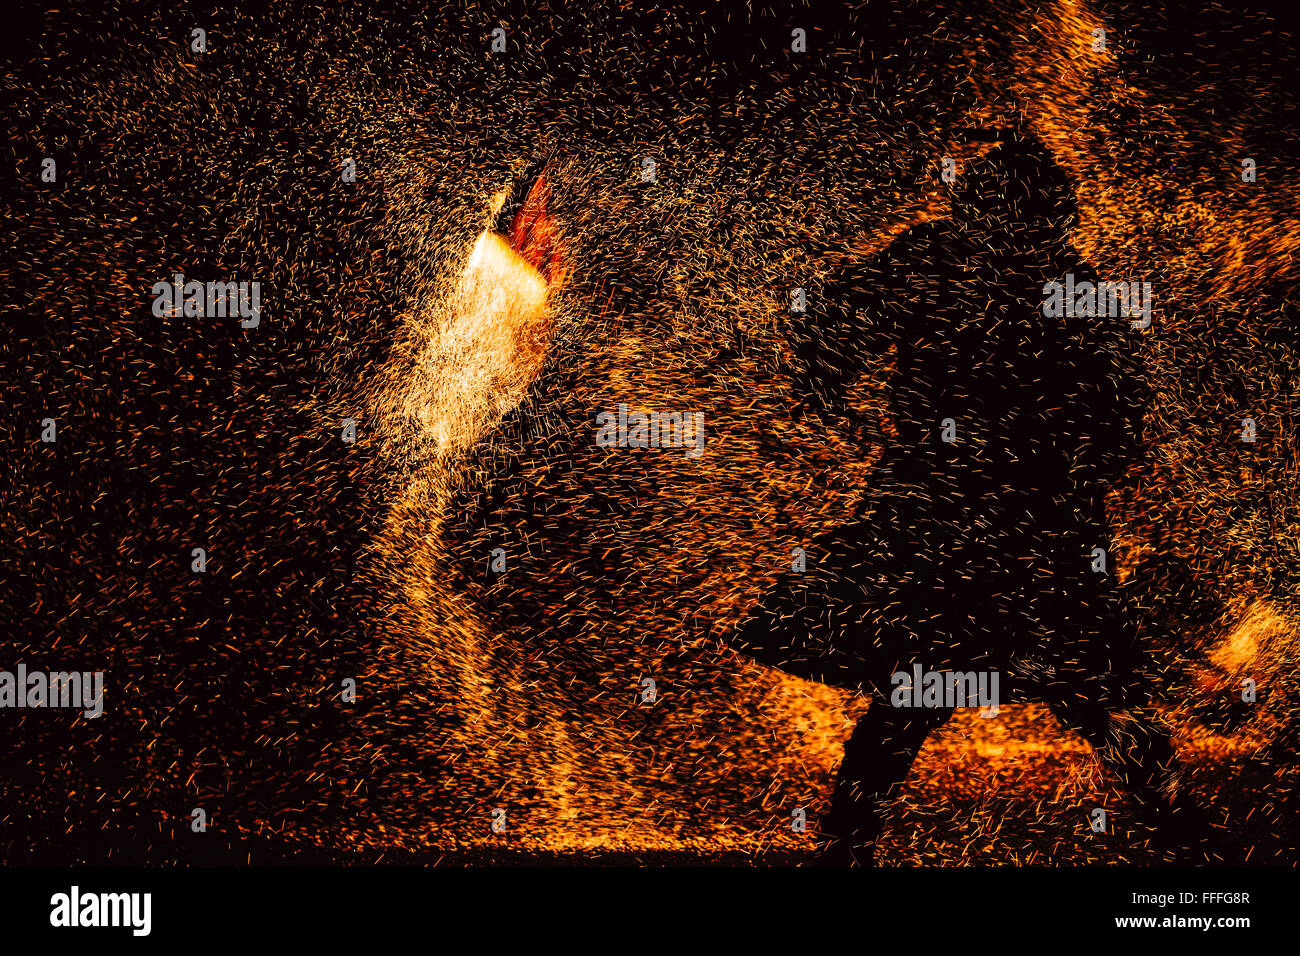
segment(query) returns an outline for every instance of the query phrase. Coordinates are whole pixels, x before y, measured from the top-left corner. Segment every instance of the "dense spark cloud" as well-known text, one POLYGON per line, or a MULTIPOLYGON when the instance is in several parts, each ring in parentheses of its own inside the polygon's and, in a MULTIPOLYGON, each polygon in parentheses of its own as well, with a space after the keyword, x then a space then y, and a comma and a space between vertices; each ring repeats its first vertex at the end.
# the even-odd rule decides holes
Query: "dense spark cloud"
MULTIPOLYGON (((1137 341, 1145 447, 1106 497, 1115 570, 1140 614, 1145 680, 1177 745, 1183 784, 1241 859, 1293 863, 1300 546, 1295 251, 1294 53, 1271 16, 1210 6, 1176 30, 1144 3, 909 3, 679 13, 613 2, 562 10, 313 4, 288 12, 157 12, 145 3, 38 13, 7 61, 12 163, 25 187, 4 212, 16 248, 2 267, 19 300, 1 364, 10 393, 5 563, 17 573, 0 620, 0 666, 105 672, 105 716, 5 709, 13 772, 0 782, 0 857, 9 862, 202 861, 307 851, 349 860, 601 859, 806 862, 863 696, 750 660, 731 638, 803 546, 847 523, 880 480, 879 462, 901 435, 887 383, 903 342, 862 350, 838 419, 809 408, 797 288, 815 315, 837 276, 957 217, 961 191, 1014 132, 1050 153, 1078 206, 1068 243, 1095 272, 1154 286, 1154 319, 1137 341), (176 277, 261 283, 261 318, 152 313, 153 285, 176 277), (702 412, 704 449, 600 447, 593 421, 624 405, 627 413, 702 412)), ((1015 701, 990 718, 963 710, 930 738, 897 798, 878 855, 889 864, 1173 862, 1187 851, 1158 844, 1088 745, 1035 701, 1015 701), (1121 821, 1100 839, 1087 825, 1094 806, 1121 821)))

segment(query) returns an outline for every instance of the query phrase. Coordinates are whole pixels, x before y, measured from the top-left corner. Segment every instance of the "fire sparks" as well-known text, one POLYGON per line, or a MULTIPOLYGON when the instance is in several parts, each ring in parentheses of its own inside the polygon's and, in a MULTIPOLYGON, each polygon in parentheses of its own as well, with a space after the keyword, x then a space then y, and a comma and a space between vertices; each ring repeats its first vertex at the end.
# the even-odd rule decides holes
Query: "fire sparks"
MULTIPOLYGON (((189 27, 171 14, 130 38, 108 17, 48 12, 49 35, 12 83, 26 103, 13 129, 35 171, 49 152, 60 178, 33 186, 7 213, 18 251, 0 270, 30 297, 5 351, 19 430, 6 545, 21 576, 3 632, 10 659, 106 673, 106 717, 91 729, 21 716, 0 822, 42 820, 21 860, 124 822, 106 854, 186 854, 184 813, 202 806, 230 833, 309 844, 367 858, 664 852, 674 859, 809 859, 810 838, 789 828, 795 808, 816 825, 862 699, 753 663, 726 640, 800 546, 853 517, 899 429, 882 389, 898 345, 867 355, 846 391, 853 427, 826 425, 800 391, 791 297, 955 214, 944 158, 960 179, 996 146, 968 132, 1013 129, 1045 145, 1080 208, 1069 243, 1097 268, 1153 286, 1154 320, 1139 347, 1149 385, 1144 458, 1110 493, 1115 571, 1136 596, 1153 661, 1147 679, 1178 735, 1191 789, 1244 820, 1241 839, 1270 861, 1296 861, 1296 773, 1277 758, 1294 748, 1300 545, 1295 263, 1300 196, 1291 177, 1291 93, 1262 27, 1231 38, 1248 49, 1210 61, 1214 29, 1184 50, 1141 5, 997 3, 854 6, 852 23, 809 24, 807 58, 788 52, 790 23, 666 15, 602 1, 511 31, 507 55, 475 48, 483 11, 467 4, 436 23, 422 4, 388 24, 354 8, 307 4, 308 31, 234 12, 210 29, 212 53, 199 60, 174 41, 189 27), (707 418, 707 454, 599 446, 594 423, 620 408, 707 418), (258 323, 150 311, 150 288, 179 274, 198 282, 259 282, 258 323), (1259 705, 1243 709, 1240 681, 1259 683, 1259 705), (1190 82, 1189 63, 1225 87, 1190 82)), ((1140 838, 1120 849, 1075 838, 1079 805, 1125 800, 1095 768, 1088 746, 1033 703, 1012 703, 994 720, 957 718, 923 750, 882 855, 898 862, 1160 860, 1140 838)))

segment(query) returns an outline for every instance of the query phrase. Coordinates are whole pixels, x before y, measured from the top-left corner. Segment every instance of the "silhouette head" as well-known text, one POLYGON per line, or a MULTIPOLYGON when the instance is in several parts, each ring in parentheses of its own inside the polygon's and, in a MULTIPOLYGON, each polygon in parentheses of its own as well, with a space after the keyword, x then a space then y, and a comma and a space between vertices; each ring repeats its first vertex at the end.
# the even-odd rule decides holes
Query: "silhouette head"
POLYGON ((1015 134, 1004 138, 999 146, 966 167, 960 187, 953 198, 953 218, 993 233, 1010 233, 1033 245, 1064 241, 1077 220, 1077 207, 1071 180, 1045 147, 1035 139, 1015 134))

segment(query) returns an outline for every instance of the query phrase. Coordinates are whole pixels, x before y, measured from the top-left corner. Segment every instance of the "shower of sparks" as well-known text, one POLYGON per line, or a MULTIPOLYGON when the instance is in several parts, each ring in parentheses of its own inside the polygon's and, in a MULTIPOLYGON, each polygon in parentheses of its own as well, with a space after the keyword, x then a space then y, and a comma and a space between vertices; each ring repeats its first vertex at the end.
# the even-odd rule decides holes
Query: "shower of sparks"
MULTIPOLYGON (((1150 390, 1144 462, 1109 502, 1124 578, 1136 589, 1159 707, 1175 731, 1188 787, 1256 862, 1296 862, 1296 649, 1300 636, 1300 355, 1294 287, 1300 211, 1293 140, 1256 135, 1282 123, 1268 60, 1220 63, 1215 80, 1258 85, 1253 106, 1139 55, 1143 15, 1096 2, 855 5, 844 23, 810 24, 810 58, 787 59, 789 22, 764 19, 767 81, 725 54, 730 18, 680 19, 610 2, 554 21, 507 22, 508 54, 488 53, 497 13, 471 1, 444 16, 417 4, 391 20, 328 2, 263 21, 228 11, 209 23, 210 53, 191 55, 185 18, 144 18, 119 45, 112 19, 50 12, 30 68, 4 83, 24 101, 12 135, 61 164, 58 188, 34 187, 3 214, 18 249, 0 268, 30 298, 1 363, 18 409, 5 549, 23 579, 0 613, 0 662, 107 671, 111 712, 99 722, 8 712, 18 769, 0 784, 0 860, 45 859, 71 833, 83 859, 187 858, 191 808, 207 807, 218 840, 271 840, 374 860, 618 859, 806 862, 813 837, 790 830, 793 807, 819 817, 862 699, 745 660, 725 640, 800 545, 847 520, 893 430, 880 385, 891 355, 853 388, 867 439, 794 414, 788 294, 951 212, 937 159, 967 164, 989 150, 959 131, 1020 125, 1045 145, 1076 187, 1078 254, 1108 273, 1157 283, 1156 321, 1141 345, 1150 390), (260 279, 267 291, 261 327, 149 315, 148 288, 179 270, 206 279, 260 279), (619 406, 706 411, 709 440, 702 458, 598 448, 595 413, 619 406), (521 170, 544 154, 555 157, 510 230, 492 228, 521 170), (30 436, 46 416, 60 420, 60 443, 48 449, 30 436), (1247 187, 1235 175, 1242 156, 1260 156, 1261 183, 1247 187), (1259 704, 1243 712, 1233 697, 1246 677, 1259 683, 1259 704), (188 572, 191 547, 211 555, 206 577, 188 572), (1244 416, 1261 422, 1255 444, 1236 440, 1244 416), (657 158, 657 181, 640 182, 640 158, 657 158), (357 703, 339 702, 343 679, 357 679, 357 703), (358 422, 355 446, 338 439, 342 420, 358 422), (356 184, 339 181, 344 157, 357 160, 356 184), (507 833, 490 831, 495 807, 508 809, 507 833)), ((961 713, 931 738, 908 778, 879 855, 886 863, 1155 863, 1174 859, 1142 830, 1089 840, 1083 807, 1129 805, 1087 747, 1036 704, 1011 704, 994 720, 961 713)))

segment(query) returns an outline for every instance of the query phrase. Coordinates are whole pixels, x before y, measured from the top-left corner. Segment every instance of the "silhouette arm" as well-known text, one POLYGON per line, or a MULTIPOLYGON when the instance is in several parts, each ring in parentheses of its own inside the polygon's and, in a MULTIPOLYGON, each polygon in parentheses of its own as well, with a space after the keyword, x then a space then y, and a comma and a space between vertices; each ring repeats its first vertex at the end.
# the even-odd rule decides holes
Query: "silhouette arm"
POLYGON ((943 257, 935 227, 929 224, 914 228, 877 256, 841 272, 813 292, 807 313, 796 321, 791 339, 796 367, 796 385, 802 404, 829 416, 851 417, 854 413, 847 393, 867 369, 877 367, 879 358, 899 343, 911 315, 932 308, 934 263, 943 257))

